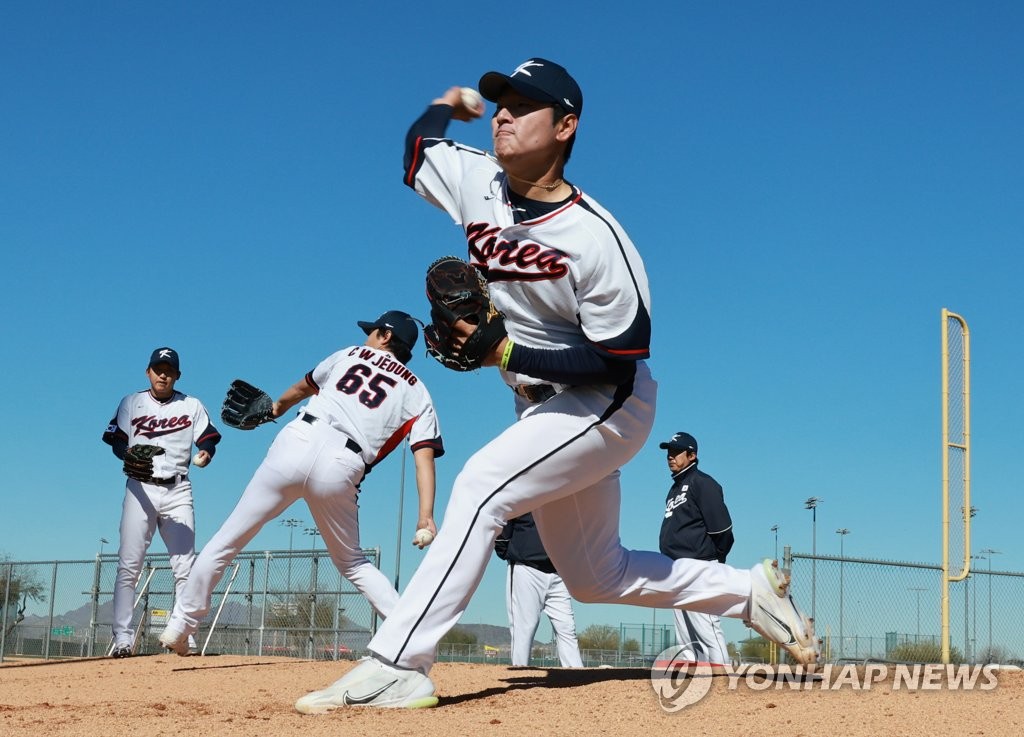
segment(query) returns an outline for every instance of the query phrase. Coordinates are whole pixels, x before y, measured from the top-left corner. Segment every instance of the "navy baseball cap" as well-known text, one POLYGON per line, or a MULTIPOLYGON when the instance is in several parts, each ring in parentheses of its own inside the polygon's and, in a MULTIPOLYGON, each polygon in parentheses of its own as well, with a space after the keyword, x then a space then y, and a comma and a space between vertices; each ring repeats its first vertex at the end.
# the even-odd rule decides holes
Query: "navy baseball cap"
POLYGON ((175 371, 180 371, 179 361, 179 357, 176 351, 168 347, 162 347, 154 350, 149 361, 147 368, 162 363, 166 363, 172 366, 175 371))
POLYGON ((492 102, 497 102, 498 98, 506 86, 530 99, 559 105, 568 112, 580 116, 583 108, 583 96, 580 87, 564 67, 539 57, 534 57, 522 63, 509 75, 494 71, 488 72, 481 77, 478 84, 479 90, 483 97, 492 102))
POLYGON ((685 432, 677 432, 667 441, 663 442, 658 446, 662 449, 667 449, 678 453, 686 450, 690 450, 696 453, 698 449, 697 441, 693 436, 685 432))
POLYGON ((384 313, 374 322, 358 321, 357 325, 369 336, 375 329, 388 329, 403 343, 411 349, 415 346, 418 336, 418 329, 415 319, 405 312, 394 310, 384 313))

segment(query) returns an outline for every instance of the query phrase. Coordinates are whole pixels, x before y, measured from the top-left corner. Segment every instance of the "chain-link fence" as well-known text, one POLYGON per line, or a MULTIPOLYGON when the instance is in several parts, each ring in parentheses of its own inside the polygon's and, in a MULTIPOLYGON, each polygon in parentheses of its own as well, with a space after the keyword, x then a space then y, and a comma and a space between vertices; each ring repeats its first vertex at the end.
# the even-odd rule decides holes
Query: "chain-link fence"
MULTIPOLYGON (((325 551, 269 551, 239 554, 214 592, 211 611, 196 636, 198 648, 208 654, 287 655, 312 659, 344 659, 361 654, 378 626, 377 617, 367 600, 338 572, 325 551)), ((116 554, 83 561, 0 562, 0 661, 5 657, 75 658, 107 655, 112 641, 112 598, 117 565, 116 554)), ((148 555, 138 587, 133 624, 137 632, 136 654, 161 652, 157 639, 173 607, 173 579, 167 554, 148 555)), ((375 566, 380 560, 380 549, 362 551, 375 566)))
MULTIPOLYGON (((214 593, 211 612, 200 628, 197 645, 208 654, 283 655, 313 659, 347 659, 361 656, 379 623, 371 606, 334 567, 325 551, 271 551, 239 554, 214 593)), ((805 609, 814 601, 817 633, 824 638, 827 659, 939 661, 941 629, 941 568, 937 565, 794 553, 785 560, 793 570, 793 595, 805 609)), ((0 562, 0 657, 74 658, 106 655, 111 643, 112 597, 117 561, 115 554, 82 561, 0 562)), ((949 587, 951 659, 958 662, 995 662, 1023 664, 1024 636, 1013 616, 1024 597, 1024 573, 989 570, 985 567, 949 587)), ((139 587, 134 624, 138 632, 137 654, 160 652, 157 637, 173 605, 173 581, 166 554, 148 556, 139 587)), ((620 625, 618 649, 583 651, 585 665, 648 666, 654 655, 675 644, 674 626, 620 625)), ((440 644, 437 657, 443 661, 508 663, 507 645, 440 644)), ((558 664, 554 645, 536 647, 531 662, 540 667, 558 664)), ((379 548, 363 551, 374 564, 379 563, 379 548)))
MULTIPOLYGON (((815 601, 816 632, 823 638, 828 659, 873 659, 939 662, 941 651, 941 620, 942 570, 938 565, 795 553, 788 557, 793 570, 792 594, 799 604, 810 613, 811 602, 815 601)), ((1021 664, 1024 659, 1024 633, 1013 618, 1024 598, 1024 573, 991 570, 974 568, 965 581, 949 584, 950 640, 950 660, 956 662, 981 663, 999 662, 1021 664)))

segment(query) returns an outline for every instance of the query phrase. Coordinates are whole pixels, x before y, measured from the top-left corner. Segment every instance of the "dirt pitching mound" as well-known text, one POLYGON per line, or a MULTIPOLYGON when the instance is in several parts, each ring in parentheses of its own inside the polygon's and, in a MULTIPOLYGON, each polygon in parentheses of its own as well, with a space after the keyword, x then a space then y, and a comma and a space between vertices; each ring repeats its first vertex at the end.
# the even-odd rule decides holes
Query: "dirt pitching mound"
POLYGON ((146 737, 190 735, 312 737, 319 735, 366 734, 448 737, 509 734, 543 737, 558 735, 644 735, 683 733, 691 736, 740 734, 800 736, 955 735, 971 734, 1019 736, 1024 733, 1024 673, 999 671, 995 688, 967 690, 894 688, 891 679, 864 687, 863 670, 826 690, 808 683, 715 676, 702 700, 674 713, 667 712, 644 669, 602 669, 566 670, 443 663, 431 672, 441 701, 437 708, 411 711, 352 708, 321 716, 305 716, 293 711, 293 702, 306 692, 327 686, 354 664, 233 656, 179 658, 169 654, 119 660, 96 659, 78 661, 5 663, 0 669, 0 735, 146 737))

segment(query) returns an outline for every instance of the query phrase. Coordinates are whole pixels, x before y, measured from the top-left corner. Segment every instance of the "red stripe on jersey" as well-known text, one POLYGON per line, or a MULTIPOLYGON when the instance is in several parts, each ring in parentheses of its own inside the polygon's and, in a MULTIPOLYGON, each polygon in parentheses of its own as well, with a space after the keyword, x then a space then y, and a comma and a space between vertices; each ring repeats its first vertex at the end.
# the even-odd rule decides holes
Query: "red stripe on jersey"
POLYGON ((377 463, 387 456, 410 432, 412 426, 418 418, 418 416, 411 418, 397 429, 392 435, 383 445, 374 460, 373 464, 377 463))
POLYGON ((435 439, 425 440, 412 445, 411 449, 414 453, 419 450, 425 448, 430 448, 434 450, 435 459, 441 457, 445 452, 442 441, 438 438, 435 439))
POLYGON ((645 348, 627 349, 617 349, 609 348, 602 344, 597 342, 591 341, 592 345, 597 347, 600 351, 610 355, 629 357, 633 356, 637 356, 641 358, 645 358, 649 356, 650 352, 649 347, 645 348))
POLYGON ((312 376, 312 371, 305 374, 305 380, 308 386, 313 389, 315 394, 319 394, 320 389, 314 380, 312 376))
POLYGON ((222 437, 219 432, 214 431, 208 432, 199 438, 196 442, 197 447, 201 443, 206 441, 213 440, 215 443, 220 441, 222 437))
POLYGON ((603 348, 606 352, 616 355, 630 356, 631 355, 648 354, 650 349, 644 348, 640 349, 622 350, 603 348))
POLYGON ((408 186, 412 186, 415 179, 415 174, 418 169, 420 156, 422 149, 422 145, 423 137, 419 135, 416 139, 413 149, 413 157, 406 175, 405 184, 408 186))

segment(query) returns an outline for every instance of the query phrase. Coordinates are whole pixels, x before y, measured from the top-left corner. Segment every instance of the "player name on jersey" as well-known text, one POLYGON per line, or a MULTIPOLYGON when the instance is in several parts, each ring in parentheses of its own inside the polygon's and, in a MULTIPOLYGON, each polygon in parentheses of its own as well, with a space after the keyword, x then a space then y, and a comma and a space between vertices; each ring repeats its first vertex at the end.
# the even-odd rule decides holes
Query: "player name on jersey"
POLYGON ((398 376, 404 380, 410 385, 414 385, 418 382, 418 378, 402 363, 388 355, 381 355, 369 349, 357 347, 348 352, 350 356, 354 356, 358 354, 361 359, 367 361, 370 365, 398 376))

